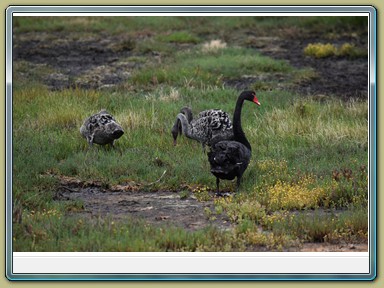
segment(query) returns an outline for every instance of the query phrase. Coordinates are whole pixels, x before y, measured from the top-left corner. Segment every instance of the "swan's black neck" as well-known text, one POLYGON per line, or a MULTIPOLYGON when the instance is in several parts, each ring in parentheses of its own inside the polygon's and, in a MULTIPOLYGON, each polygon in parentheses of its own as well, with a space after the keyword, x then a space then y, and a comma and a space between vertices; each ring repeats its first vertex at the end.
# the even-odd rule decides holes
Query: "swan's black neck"
POLYGON ((249 150, 251 150, 251 146, 246 137, 241 124, 241 114, 244 101, 244 97, 240 96, 239 97, 236 103, 233 119, 233 126, 234 140, 241 143, 246 146, 249 150))
POLYGON ((193 119, 193 115, 191 109, 189 107, 185 107, 181 109, 180 113, 183 113, 186 117, 188 121, 188 123, 192 123, 191 122, 193 119))
POLYGON ((189 109, 187 109, 186 112, 186 117, 188 121, 188 123, 192 123, 191 122, 193 119, 193 115, 191 110, 189 109))

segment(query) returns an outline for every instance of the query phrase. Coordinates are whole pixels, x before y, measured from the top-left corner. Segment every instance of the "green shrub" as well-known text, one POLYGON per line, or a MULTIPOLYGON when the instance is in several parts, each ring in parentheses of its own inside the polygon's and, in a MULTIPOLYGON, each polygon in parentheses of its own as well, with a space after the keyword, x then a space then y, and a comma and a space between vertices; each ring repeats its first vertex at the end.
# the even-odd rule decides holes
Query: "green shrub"
POLYGON ((310 42, 304 49, 304 54, 308 56, 312 56, 316 58, 322 58, 332 56, 336 54, 337 53, 337 49, 334 45, 329 43, 325 44, 319 43, 311 44, 310 42))

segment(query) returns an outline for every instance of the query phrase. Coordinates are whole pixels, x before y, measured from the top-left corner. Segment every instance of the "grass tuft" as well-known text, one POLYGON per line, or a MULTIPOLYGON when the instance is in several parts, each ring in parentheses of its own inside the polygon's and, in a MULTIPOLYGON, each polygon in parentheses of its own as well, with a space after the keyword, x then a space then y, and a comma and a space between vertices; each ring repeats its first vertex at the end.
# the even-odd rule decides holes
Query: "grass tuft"
POLYGON ((333 56, 346 56, 352 58, 363 57, 367 56, 367 51, 361 49, 350 43, 345 43, 338 47, 333 44, 327 43, 328 44, 316 43, 309 43, 304 49, 304 55, 311 56, 317 58, 321 58, 333 56))
POLYGON ((212 41, 203 43, 201 50, 204 53, 216 53, 222 49, 224 49, 228 46, 227 45, 226 43, 221 41, 222 40, 210 40, 212 41))

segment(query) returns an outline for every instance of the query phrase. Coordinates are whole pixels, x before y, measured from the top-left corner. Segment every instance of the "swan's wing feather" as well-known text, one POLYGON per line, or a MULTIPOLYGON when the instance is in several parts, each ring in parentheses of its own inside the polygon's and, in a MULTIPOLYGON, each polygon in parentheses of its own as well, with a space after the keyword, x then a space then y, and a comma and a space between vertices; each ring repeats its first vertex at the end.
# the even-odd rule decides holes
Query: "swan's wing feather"
POLYGON ((211 109, 209 110, 205 110, 199 113, 198 115, 198 119, 204 119, 209 118, 210 120, 210 128, 213 130, 219 130, 232 129, 232 124, 229 116, 228 113, 223 111, 219 109, 211 109))
POLYGON ((216 143, 208 154, 210 164, 217 166, 239 165, 249 161, 250 155, 250 151, 242 144, 238 142, 234 141, 223 141, 216 143))
POLYGON ((230 180, 237 176, 238 178, 244 171, 249 164, 250 156, 250 152, 247 147, 240 143, 235 141, 221 141, 212 146, 211 150, 208 154, 208 159, 210 163, 211 171, 215 176, 222 179, 226 179, 230 180))

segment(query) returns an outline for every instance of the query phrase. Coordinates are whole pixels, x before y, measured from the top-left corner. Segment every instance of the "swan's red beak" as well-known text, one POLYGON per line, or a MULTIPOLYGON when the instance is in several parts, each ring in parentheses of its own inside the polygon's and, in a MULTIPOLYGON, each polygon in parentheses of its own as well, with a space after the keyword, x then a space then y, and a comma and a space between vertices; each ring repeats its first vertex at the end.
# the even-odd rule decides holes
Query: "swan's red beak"
POLYGON ((256 96, 254 96, 253 101, 255 103, 259 106, 261 105, 256 96))

